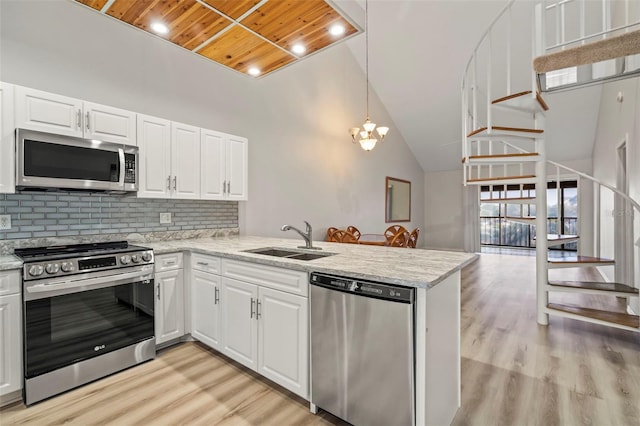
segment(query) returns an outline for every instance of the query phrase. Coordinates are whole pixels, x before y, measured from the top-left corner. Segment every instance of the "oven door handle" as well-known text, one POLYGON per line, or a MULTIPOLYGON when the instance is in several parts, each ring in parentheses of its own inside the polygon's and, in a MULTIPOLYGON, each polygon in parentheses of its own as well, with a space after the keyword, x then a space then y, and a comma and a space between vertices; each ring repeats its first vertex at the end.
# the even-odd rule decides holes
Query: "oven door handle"
POLYGON ((30 300, 39 299, 56 295, 109 287, 149 280, 153 280, 153 270, 149 271, 141 271, 91 278, 85 278, 73 280, 55 281, 28 286, 24 289, 26 290, 25 299, 30 300), (33 293, 33 297, 28 295, 33 293))

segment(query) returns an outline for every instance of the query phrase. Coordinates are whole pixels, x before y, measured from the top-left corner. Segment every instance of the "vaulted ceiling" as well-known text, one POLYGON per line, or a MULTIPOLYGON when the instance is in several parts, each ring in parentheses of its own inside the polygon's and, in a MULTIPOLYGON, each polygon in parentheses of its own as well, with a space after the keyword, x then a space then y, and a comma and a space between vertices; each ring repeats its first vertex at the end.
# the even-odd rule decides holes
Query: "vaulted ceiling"
POLYGON ((165 39, 188 50, 242 73, 261 76, 277 70, 342 41, 359 32, 359 28, 342 15, 324 0, 110 0, 75 0, 109 17, 114 18, 165 39))
MULTIPOLYGON (((388 140, 400 135, 409 146, 425 171, 450 170, 460 168, 462 130, 460 87, 464 67, 481 35, 508 0, 369 0, 369 78, 371 87, 393 119, 388 140)), ((173 43, 242 73, 249 73, 250 68, 257 68, 263 76, 344 41, 360 64, 365 70, 365 37, 357 36, 365 26, 364 0, 75 0, 112 19, 116 19, 162 37, 173 43), (160 20, 170 31, 163 35, 155 33, 151 26, 160 20), (335 23, 345 27, 343 35, 332 36, 329 30, 335 23), (294 44, 302 44, 307 50, 303 53, 293 53, 294 44)), ((545 96, 551 108, 548 120, 548 157, 554 160, 590 158, 592 151, 599 105, 599 86, 588 89, 545 96)), ((513 42, 530 43, 530 16, 525 16, 521 34, 513 42)), ((526 68, 531 58, 524 58, 526 68)))

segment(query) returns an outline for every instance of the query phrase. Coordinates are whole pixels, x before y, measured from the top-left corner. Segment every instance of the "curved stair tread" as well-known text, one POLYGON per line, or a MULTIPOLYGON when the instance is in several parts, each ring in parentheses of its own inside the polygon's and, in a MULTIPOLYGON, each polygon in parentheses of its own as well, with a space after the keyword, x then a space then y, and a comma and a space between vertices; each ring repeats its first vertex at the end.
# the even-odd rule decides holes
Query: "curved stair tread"
POLYGON ((595 290, 606 292, 608 291, 613 292, 620 292, 638 295, 639 291, 638 289, 621 283, 605 282, 579 281, 550 281, 549 285, 556 287, 563 287, 576 289, 595 290))
MULTIPOLYGON (((492 181, 509 181, 514 180, 512 181, 526 180, 535 179, 536 175, 518 175, 516 176, 491 177, 481 178, 467 179, 467 183, 479 182, 492 181)), ((528 183, 527 181, 523 183, 528 183)))
POLYGON ((502 97, 492 101, 492 104, 523 111, 535 113, 537 110, 546 111, 550 109, 539 92, 536 92, 535 100, 531 95, 533 91, 529 90, 502 97))
MULTIPOLYGON (((485 162, 487 163, 526 162, 538 161, 540 156, 536 151, 531 153, 515 153, 503 154, 481 155, 473 155, 468 157, 469 162, 477 163, 481 163, 485 162)), ((462 163, 466 163, 465 158, 462 158, 462 163)))
POLYGON ((606 264, 613 264, 616 262, 612 259, 602 258, 598 257, 584 256, 569 256, 565 257, 557 257, 549 258, 547 262, 554 264, 599 264, 597 263, 606 264))
MULTIPOLYGON (((521 133, 525 133, 540 134, 545 133, 543 129, 519 128, 512 127, 498 126, 493 126, 492 129, 494 131, 512 132, 521 133)), ((468 134, 467 137, 470 137, 488 131, 488 127, 482 127, 475 130, 468 134)))
POLYGON ((510 198, 504 198, 484 199, 480 199, 480 203, 485 203, 514 204, 531 204, 535 203, 536 197, 514 197, 510 198))
MULTIPOLYGON (((548 241, 552 241, 571 240, 578 239, 579 237, 578 235, 566 234, 556 235, 558 234, 547 234, 547 239, 548 241)), ((535 236, 534 239, 535 241, 535 236)))
POLYGON ((633 328, 640 329, 640 317, 636 315, 632 315, 624 313, 607 311, 573 305, 567 305, 554 303, 550 303, 546 306, 549 309, 589 318, 633 328))

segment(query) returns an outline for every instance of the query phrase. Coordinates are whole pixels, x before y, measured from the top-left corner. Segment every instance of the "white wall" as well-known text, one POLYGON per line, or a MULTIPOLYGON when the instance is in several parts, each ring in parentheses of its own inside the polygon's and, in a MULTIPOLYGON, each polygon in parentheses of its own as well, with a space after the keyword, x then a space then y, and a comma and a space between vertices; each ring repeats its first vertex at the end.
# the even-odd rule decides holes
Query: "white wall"
MULTIPOLYGON (((609 185, 616 186, 617 148, 621 141, 626 139, 627 143, 629 195, 637 201, 640 200, 640 132, 640 78, 629 79, 608 83, 603 86, 597 132, 594 148, 593 164, 594 176, 609 185), (623 96, 623 101, 619 102, 617 98, 620 92, 623 96)), ((614 257, 614 199, 607 191, 603 191, 601 214, 603 218, 600 236, 601 240, 601 257, 614 257)), ((636 214, 634 221, 636 238, 640 237, 640 218, 636 214)), ((601 269, 609 280, 614 280, 613 267, 601 269)), ((639 246, 640 240, 636 242, 636 268, 640 264, 639 246)), ((635 297, 634 312, 640 312, 640 307, 635 297)), ((636 287, 640 277, 640 271, 636 269, 636 287)))
POLYGON ((385 175, 412 181, 412 222, 402 224, 408 228, 422 226, 424 204, 423 171, 373 92, 370 106, 372 121, 390 126, 390 134, 381 146, 368 154, 351 143, 346 129, 363 123, 365 116, 365 86, 363 73, 344 43, 259 80, 246 77, 157 38, 68 0, 36 1, 2 1, 0 5, 0 80, 248 137, 250 141, 249 158, 249 202, 240 202, 240 227, 242 233, 269 236, 284 236, 279 229, 284 222, 300 227, 304 218, 314 224, 314 239, 322 239, 327 226, 355 225, 363 232, 381 233, 389 225, 384 222, 385 175))
POLYGON ((424 219, 425 227, 422 235, 426 247, 433 248, 464 250, 464 230, 465 224, 463 206, 463 199, 462 170, 426 172, 424 177, 425 205, 424 219))

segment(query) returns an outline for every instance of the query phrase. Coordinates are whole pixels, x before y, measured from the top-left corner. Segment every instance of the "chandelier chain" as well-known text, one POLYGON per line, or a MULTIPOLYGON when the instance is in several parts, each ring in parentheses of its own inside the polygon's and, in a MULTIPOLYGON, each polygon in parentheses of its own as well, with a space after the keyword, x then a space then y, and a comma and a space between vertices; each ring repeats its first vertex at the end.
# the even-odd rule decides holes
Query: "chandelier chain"
POLYGON ((366 114, 367 120, 369 117, 369 52, 368 47, 369 43, 368 20, 368 0, 365 0, 365 42, 366 46, 365 51, 366 84, 366 114))

